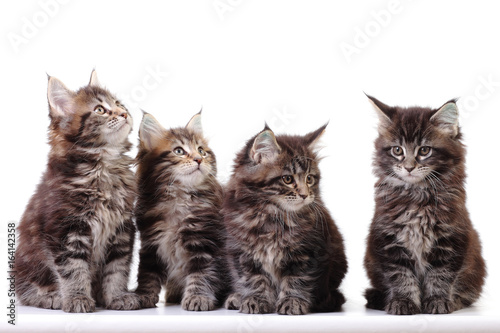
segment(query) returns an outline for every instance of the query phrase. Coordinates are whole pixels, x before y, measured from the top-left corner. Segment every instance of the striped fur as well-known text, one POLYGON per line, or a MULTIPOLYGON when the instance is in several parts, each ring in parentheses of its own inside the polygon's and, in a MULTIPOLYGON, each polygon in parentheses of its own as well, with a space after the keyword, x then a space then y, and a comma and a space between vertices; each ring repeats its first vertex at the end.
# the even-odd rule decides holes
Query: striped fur
POLYGON ((338 288, 347 270, 347 266, 342 237, 320 197, 320 172, 318 168, 318 158, 314 150, 315 143, 324 130, 325 126, 305 136, 275 136, 268 128, 249 141, 236 158, 234 172, 227 186, 223 212, 228 235, 227 248, 229 265, 233 282, 233 291, 226 301, 227 309, 238 309, 244 313, 262 313, 277 312, 281 314, 304 314, 310 312, 339 311, 345 300, 338 288))
POLYGON ((224 232, 221 213, 222 197, 222 189, 216 179, 216 159, 202 135, 201 129, 200 114, 195 115, 185 128, 166 130, 150 114, 145 114, 140 129, 140 147, 137 159, 138 165, 137 175, 139 190, 139 194, 136 211, 136 217, 141 239, 140 261, 137 293, 141 299, 141 305, 145 308, 154 307, 159 299, 158 295, 162 286, 166 287, 166 301, 170 303, 181 303, 183 309, 193 311, 203 311, 215 309, 224 297, 227 284, 224 280, 226 275, 221 253, 224 242, 224 232))
POLYGON ((461 141, 461 134, 458 125, 458 111, 454 101, 450 101, 438 109, 390 107, 369 96, 380 118, 379 135, 375 143, 374 172, 378 178, 375 195, 376 208, 368 237, 365 266, 373 287, 366 291, 367 307, 386 311, 391 314, 448 313, 470 305, 480 296, 486 272, 479 238, 471 223, 465 202, 466 196, 464 187, 465 173, 465 149, 461 141))
POLYGON ((51 309, 61 309, 67 312, 93 312, 97 304, 109 309, 124 310, 137 309, 139 305, 138 297, 127 291, 128 277, 133 245, 135 229, 132 219, 135 185, 133 173, 130 169, 131 159, 125 155, 131 146, 127 139, 132 127, 132 120, 126 109, 109 92, 98 85, 94 71, 89 85, 75 92, 70 91, 57 79, 50 76, 48 94, 51 123, 49 128, 50 150, 47 168, 35 194, 31 198, 19 226, 19 244, 16 255, 16 281, 17 295, 21 304, 51 309))

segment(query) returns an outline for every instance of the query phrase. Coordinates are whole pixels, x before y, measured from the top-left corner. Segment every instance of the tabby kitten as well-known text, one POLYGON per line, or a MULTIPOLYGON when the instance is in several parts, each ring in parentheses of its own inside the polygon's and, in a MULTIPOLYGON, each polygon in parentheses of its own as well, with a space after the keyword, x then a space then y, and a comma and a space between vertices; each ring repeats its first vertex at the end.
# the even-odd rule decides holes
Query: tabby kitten
POLYGON ((347 270, 347 264, 342 237, 320 197, 320 172, 318 167, 319 159, 315 151, 317 141, 325 129, 326 125, 304 136, 275 135, 268 127, 249 141, 236 158, 234 171, 226 189, 223 212, 228 235, 227 248, 233 284, 233 292, 226 301, 227 309, 239 309, 244 313, 254 313, 305 314, 312 311, 317 312, 339 311, 345 300, 338 288, 347 270))
POLYGON ((224 241, 224 228, 220 211, 222 204, 222 189, 216 179, 216 159, 203 136, 201 125, 201 113, 194 116, 185 128, 164 129, 153 116, 145 112, 139 132, 140 144, 137 159, 138 165, 137 176, 139 188, 139 196, 136 209, 136 219, 141 239, 141 244, 137 294, 140 296, 142 308, 154 307, 159 299, 158 295, 162 286, 166 287, 166 301, 170 303, 181 303, 183 309, 193 311, 207 311, 219 306, 227 288, 226 276, 222 253, 224 241))
POLYGON ((135 229, 132 219, 135 188, 134 177, 130 167, 132 160, 124 154, 132 147, 127 138, 132 128, 132 119, 124 106, 107 90, 98 83, 95 70, 88 85, 74 92, 65 87, 63 83, 54 77, 48 77, 48 99, 50 115, 49 140, 51 146, 47 168, 23 215, 19 228, 19 244, 16 254, 16 288, 20 304, 52 309, 61 309, 67 312, 93 312, 97 304, 109 309, 122 310, 136 309, 140 307, 138 296, 127 291, 129 268, 131 260, 135 229))
POLYGON ((386 311, 390 314, 404 315, 421 313, 432 314, 446 314, 470 305, 480 296, 486 272, 479 238, 471 223, 465 203, 466 195, 464 187, 465 171, 465 149, 461 141, 462 137, 458 123, 458 110, 454 99, 437 109, 414 107, 409 108, 389 107, 369 95, 379 117, 379 135, 375 143, 374 171, 378 179, 375 194, 376 207, 368 238, 365 260, 365 266, 373 288, 366 290, 367 307, 386 311))

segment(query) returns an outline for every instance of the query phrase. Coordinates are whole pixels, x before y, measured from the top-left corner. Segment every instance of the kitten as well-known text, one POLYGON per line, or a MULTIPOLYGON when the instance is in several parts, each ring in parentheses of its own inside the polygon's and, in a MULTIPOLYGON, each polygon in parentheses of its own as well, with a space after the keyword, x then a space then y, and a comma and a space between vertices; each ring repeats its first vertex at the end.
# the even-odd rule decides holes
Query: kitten
POLYGON ((136 295, 127 291, 128 276, 132 253, 135 229, 132 218, 135 189, 134 176, 130 168, 132 159, 125 155, 132 145, 126 139, 132 128, 132 119, 126 108, 108 91, 99 84, 94 70, 88 85, 74 92, 65 87, 63 83, 54 77, 48 77, 48 99, 50 115, 49 139, 51 147, 46 171, 22 218, 19 228, 19 244, 16 255, 16 287, 20 304, 51 309, 61 309, 67 312, 93 312, 97 303, 108 309, 127 310, 139 308, 139 300, 136 295))
POLYGON ((320 172, 318 167, 319 159, 315 151, 318 139, 325 129, 326 125, 304 136, 275 135, 268 127, 249 141, 236 158, 234 171, 226 189, 223 213, 228 234, 227 249, 233 281, 233 292, 226 301, 227 309, 239 309, 244 313, 254 313, 305 314, 309 312, 339 311, 345 300, 338 288, 347 270, 347 264, 342 237, 320 197, 320 172))
POLYGON ((379 117, 379 136, 375 141, 374 171, 378 179, 375 194, 376 207, 368 238, 365 260, 365 266, 373 288, 366 290, 367 308, 384 310, 388 313, 402 315, 422 313, 433 314, 449 313, 471 305, 480 295, 486 272, 479 238, 471 223, 465 202, 466 196, 464 187, 465 171, 465 149, 461 141, 462 137, 458 123, 458 108, 453 99, 438 109, 414 107, 409 108, 389 107, 369 95, 379 117))
POLYGON ((139 132, 140 144, 137 159, 138 165, 137 176, 139 188, 139 196, 136 209, 137 224, 141 238, 141 244, 137 294, 140 295, 142 307, 147 308, 155 306, 159 299, 158 295, 162 286, 166 286, 166 302, 171 303, 181 303, 183 310, 200 311, 212 310, 219 305, 225 294, 227 287, 225 268, 222 253, 224 241, 224 228, 221 215, 222 189, 216 179, 216 159, 203 136, 201 125, 201 113, 194 116, 185 128, 164 129, 153 116, 145 112, 139 132))

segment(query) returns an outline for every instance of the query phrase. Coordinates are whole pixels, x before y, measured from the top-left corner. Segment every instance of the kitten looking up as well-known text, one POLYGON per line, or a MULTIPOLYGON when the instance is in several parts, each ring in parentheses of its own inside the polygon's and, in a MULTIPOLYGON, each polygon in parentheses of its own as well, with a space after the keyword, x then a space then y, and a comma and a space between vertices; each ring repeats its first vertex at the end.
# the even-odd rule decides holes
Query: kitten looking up
POLYGON ((132 218, 135 189, 134 175, 130 169, 131 159, 124 154, 132 147, 127 138, 132 128, 132 119, 126 108, 107 90, 99 84, 94 70, 88 85, 74 92, 65 87, 63 83, 54 77, 48 77, 48 98, 50 115, 49 140, 51 147, 46 170, 24 213, 19 228, 19 245, 16 252, 16 283, 17 295, 21 304, 51 309, 61 309, 67 312, 93 312, 97 304, 109 309, 130 310, 139 308, 139 301, 136 295, 127 291, 129 268, 131 260, 135 229, 132 218))

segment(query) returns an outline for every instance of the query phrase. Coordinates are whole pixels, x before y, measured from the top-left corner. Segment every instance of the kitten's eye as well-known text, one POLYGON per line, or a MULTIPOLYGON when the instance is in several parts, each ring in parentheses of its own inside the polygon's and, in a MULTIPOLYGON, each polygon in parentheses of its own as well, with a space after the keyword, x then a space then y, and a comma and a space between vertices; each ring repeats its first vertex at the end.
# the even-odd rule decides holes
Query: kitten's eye
POLYGON ((418 155, 423 157, 428 156, 431 152, 431 147, 425 146, 424 146, 420 148, 418 152, 418 155))
POLYGON ((174 149, 173 152, 177 155, 181 156, 186 154, 184 149, 180 147, 178 147, 174 149))
POLYGON ((199 147, 198 150, 199 154, 204 157, 208 156, 207 155, 207 152, 201 147, 199 147))
POLYGON ((282 176, 282 179, 285 184, 288 185, 292 184, 294 180, 292 176, 290 175, 284 175, 286 176, 282 176))
POLYGON ((398 146, 394 146, 393 148, 392 146, 392 154, 395 156, 399 156, 403 155, 403 151, 402 147, 398 146))
POLYGON ((315 178, 311 175, 307 175, 306 178, 306 183, 309 185, 313 185, 315 181, 315 178))
POLYGON ((106 109, 103 106, 99 105, 95 107, 94 112, 100 115, 102 115, 106 113, 106 109))

